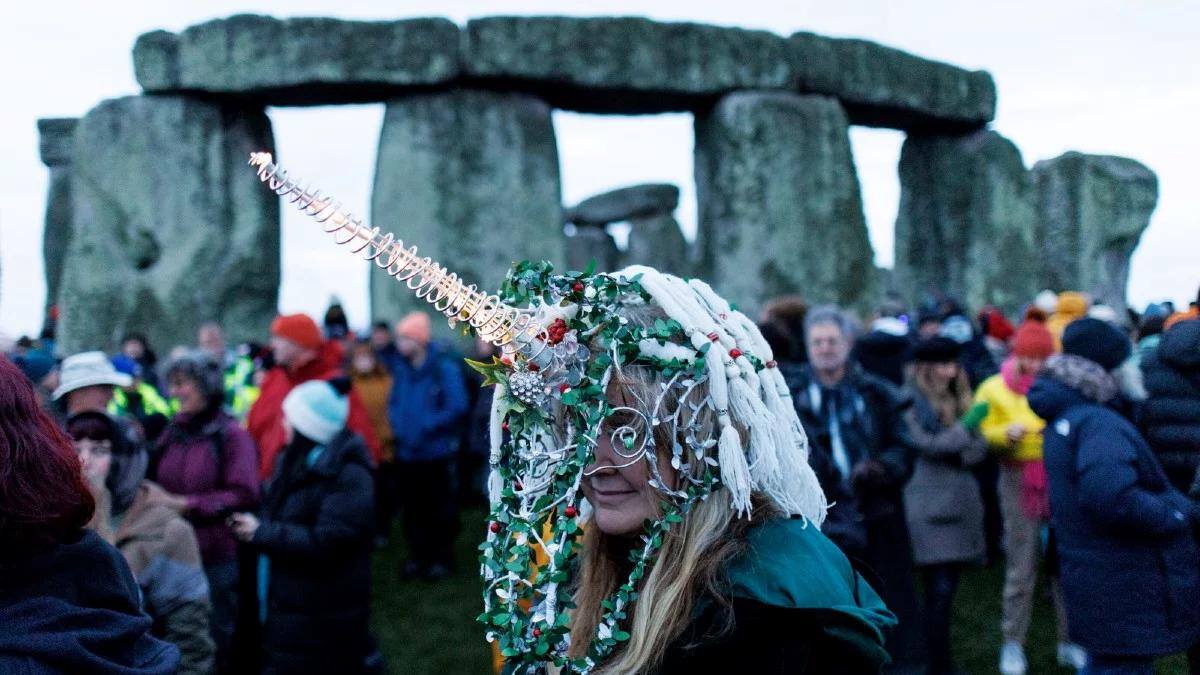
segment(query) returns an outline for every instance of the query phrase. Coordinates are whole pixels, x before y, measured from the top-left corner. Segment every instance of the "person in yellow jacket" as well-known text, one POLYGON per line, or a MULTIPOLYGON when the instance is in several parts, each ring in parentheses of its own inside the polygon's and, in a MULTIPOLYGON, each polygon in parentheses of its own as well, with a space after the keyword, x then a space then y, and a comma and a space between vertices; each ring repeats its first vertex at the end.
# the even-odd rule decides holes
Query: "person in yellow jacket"
POLYGON ((167 400, 151 385, 143 380, 141 366, 132 359, 122 354, 112 358, 113 367, 119 372, 130 376, 132 380, 128 386, 114 388, 113 396, 107 407, 107 412, 111 415, 136 421, 141 426, 146 440, 152 442, 157 439, 170 419, 178 410, 177 402, 167 400))
MULTIPOLYGON (((1025 321, 1014 336, 1012 353, 1002 366, 1000 372, 981 383, 975 394, 975 402, 988 404, 988 413, 980 425, 980 431, 992 449, 1002 459, 998 488, 1003 523, 1006 566, 1002 606, 1002 631, 1004 640, 1000 656, 1000 672, 1005 675, 1023 675, 1028 669, 1023 647, 1030 620, 1037 575, 1041 526, 1048 521, 1048 496, 1042 459, 1042 431, 1046 423, 1030 409, 1026 394, 1045 360, 1055 352, 1055 338, 1043 323, 1040 311, 1034 310, 1034 314, 1025 321)), ((1069 642, 1065 615, 1057 583, 1051 580, 1058 623, 1058 661, 1063 665, 1082 667, 1086 657, 1081 649, 1069 642)))

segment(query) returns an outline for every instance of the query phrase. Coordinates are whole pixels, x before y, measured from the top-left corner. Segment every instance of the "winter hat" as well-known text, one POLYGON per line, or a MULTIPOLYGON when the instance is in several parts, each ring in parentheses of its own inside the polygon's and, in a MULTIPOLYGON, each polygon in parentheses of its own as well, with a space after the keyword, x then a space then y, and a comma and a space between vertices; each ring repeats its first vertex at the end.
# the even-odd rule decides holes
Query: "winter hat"
POLYGON ((15 364, 32 383, 37 384, 49 374, 55 367, 54 359, 43 352, 34 350, 14 359, 15 364))
POLYGON ((323 340, 320 329, 312 318, 302 313, 287 315, 280 315, 272 322, 270 331, 272 335, 286 339, 303 348, 316 350, 321 347, 323 340))
POLYGON ((1095 304, 1087 311, 1087 316, 1101 320, 1114 325, 1120 325, 1120 319, 1116 311, 1110 306, 1103 304, 1095 304))
POLYGON ((61 384, 52 394, 52 399, 57 400, 68 393, 85 387, 98 385, 129 386, 133 381, 129 375, 117 372, 107 356, 102 351, 92 351, 72 355, 63 360, 61 371, 61 384))
POLYGON ((1087 314, 1088 306, 1088 300, 1083 294, 1072 291, 1065 291, 1059 294, 1055 313, 1066 317, 1079 318, 1083 317, 1087 314))
POLYGON ((422 345, 428 345, 431 340, 431 320, 428 314, 418 311, 407 314, 397 323, 395 331, 398 336, 406 337, 415 341, 422 345))
POLYGON ((298 385, 285 397, 282 408, 287 421, 295 431, 320 444, 328 443, 345 427, 349 412, 349 405, 346 395, 338 391, 330 382, 322 380, 312 380, 298 385))
POLYGON ((111 359, 114 369, 118 372, 135 378, 140 376, 142 368, 135 360, 123 354, 118 354, 111 359))
POLYGON ((1111 324, 1096 318, 1086 317, 1072 322, 1065 330, 1062 341, 1064 353, 1079 356, 1097 363, 1109 371, 1116 369, 1128 358, 1131 352, 1130 341, 1121 330, 1111 324))
POLYGON ((1055 352, 1055 343, 1052 335, 1042 322, 1034 320, 1026 320, 1017 330, 1014 337, 1012 353, 1018 357, 1046 359, 1055 352))
POLYGON ((1034 301, 1034 305, 1047 315, 1051 315, 1057 310, 1058 304, 1058 295, 1051 290, 1047 289, 1038 293, 1034 301))
POLYGON ((944 319, 938 333, 938 336, 951 339, 960 344, 964 344, 972 340, 974 330, 970 321, 964 316, 960 314, 956 314, 948 316, 944 319))
POLYGON ((960 343, 953 339, 941 336, 937 336, 918 343, 913 349, 912 354, 914 361, 930 363, 941 363, 956 362, 962 351, 962 347, 960 343))
POLYGON ((994 307, 987 307, 980 315, 980 322, 985 327, 987 336, 1002 342, 1006 342, 1015 334, 1015 329, 1000 310, 994 307))
POLYGON ((909 327, 906 321, 892 316, 881 316, 873 321, 871 325, 872 330, 896 337, 903 337, 909 334, 909 327))

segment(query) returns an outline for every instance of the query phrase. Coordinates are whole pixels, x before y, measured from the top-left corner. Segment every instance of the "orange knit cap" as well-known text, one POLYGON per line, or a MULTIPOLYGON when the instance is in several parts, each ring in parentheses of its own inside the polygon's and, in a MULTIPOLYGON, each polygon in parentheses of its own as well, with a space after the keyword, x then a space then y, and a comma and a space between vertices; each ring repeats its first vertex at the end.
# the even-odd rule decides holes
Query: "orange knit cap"
POLYGON ((277 336, 288 340, 303 348, 316 350, 320 348, 323 342, 323 338, 320 330, 314 320, 305 314, 281 315, 275 318, 271 325, 270 331, 273 336, 277 336))
POLYGON ((398 336, 409 338, 422 345, 428 345, 431 340, 431 318, 423 312, 416 311, 406 315, 396 324, 395 331, 398 336))
POLYGON ((1052 335, 1042 322, 1034 320, 1026 320, 1017 330, 1014 338, 1012 351, 1015 356, 1031 358, 1047 358, 1055 353, 1055 342, 1052 335))

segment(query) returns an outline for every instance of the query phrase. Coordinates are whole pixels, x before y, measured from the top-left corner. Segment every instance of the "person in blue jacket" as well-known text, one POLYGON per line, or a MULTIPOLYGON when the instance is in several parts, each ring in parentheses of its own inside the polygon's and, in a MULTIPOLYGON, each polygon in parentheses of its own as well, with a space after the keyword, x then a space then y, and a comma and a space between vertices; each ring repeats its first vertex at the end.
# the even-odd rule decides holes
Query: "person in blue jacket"
POLYGON ((1127 359, 1132 349, 1128 340, 1115 326, 1088 317, 1072 323, 1063 334, 1063 354, 1051 358, 1027 396, 1032 410, 1047 421, 1044 437, 1044 459, 1049 483, 1051 519, 1057 538, 1062 586, 1072 639, 1089 651, 1086 673, 1153 673, 1153 658, 1186 650, 1200 638, 1200 553, 1194 532, 1200 522, 1200 508, 1171 485, 1159 461, 1129 419, 1120 413, 1120 387, 1112 372, 1127 359))
POLYGON ((461 426, 468 412, 468 400, 460 367, 445 350, 431 341, 431 321, 426 313, 414 312, 399 320, 395 329, 397 352, 387 360, 393 377, 393 387, 388 399, 388 418, 394 433, 400 505, 404 532, 411 556, 402 569, 404 577, 438 579, 446 577, 453 568, 453 542, 458 529, 456 466, 461 426))

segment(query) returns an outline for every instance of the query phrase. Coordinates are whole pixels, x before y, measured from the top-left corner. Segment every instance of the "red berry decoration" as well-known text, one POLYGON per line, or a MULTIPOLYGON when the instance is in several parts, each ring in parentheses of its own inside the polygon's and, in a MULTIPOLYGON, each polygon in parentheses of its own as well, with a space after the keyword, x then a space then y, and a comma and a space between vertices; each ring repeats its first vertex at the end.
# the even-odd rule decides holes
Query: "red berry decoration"
POLYGON ((778 366, 777 361, 773 360, 769 361, 764 365, 768 368, 775 368, 778 366))
POLYGON ((537 364, 533 363, 529 363, 527 367, 530 372, 537 372, 541 369, 540 368, 537 364))
POLYGON ((506 356, 506 357, 501 358, 501 363, 506 366, 510 367, 514 364, 513 363, 511 358, 506 356))
POLYGON ((729 354, 731 358, 735 359, 741 356, 742 354, 741 350, 735 348, 730 350, 729 354))
POLYGON ((569 518, 574 518, 577 514, 577 510, 573 505, 568 505, 564 510, 565 516, 569 518))
POLYGON ((560 318, 555 320, 547 329, 547 341, 551 344, 558 344, 562 342, 569 330, 565 320, 560 318))
POLYGON ((719 336, 716 332, 712 332, 707 335, 707 336, 712 342, 716 342, 719 340, 719 336))
POLYGON ((563 383, 559 385, 559 389, 560 393, 565 393, 570 390, 570 385, 566 383, 563 383))
POLYGON ((492 533, 497 534, 503 529, 502 525, 498 522, 494 521, 490 524, 489 529, 492 533))
POLYGON ((585 288, 582 282, 576 281, 572 286, 573 292, 578 293, 582 293, 585 288))
POLYGON ((532 631, 532 634, 534 638, 538 638, 542 635, 542 631, 538 628, 534 627, 532 631))
POLYGON ((509 423, 507 422, 503 422, 501 426, 502 426, 502 430, 506 432, 509 431, 509 423))

